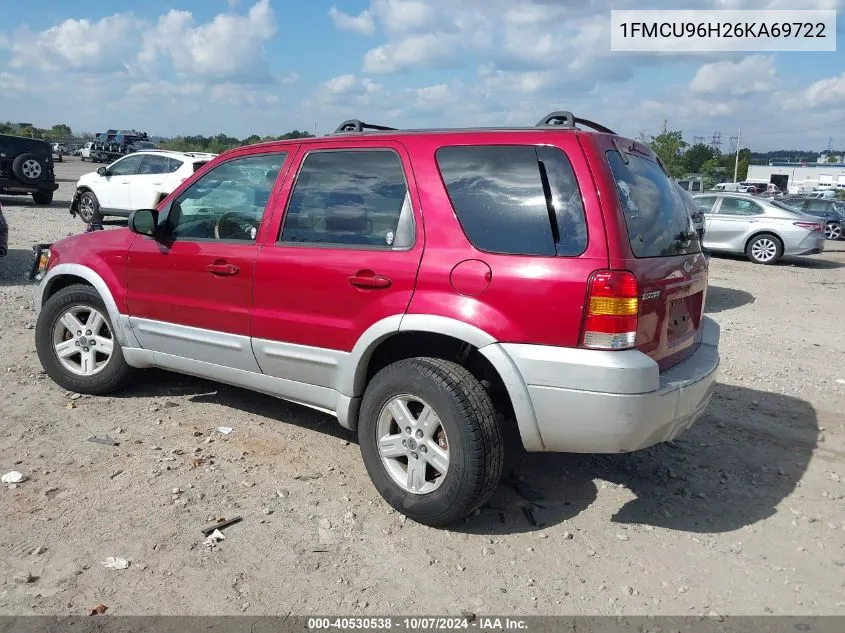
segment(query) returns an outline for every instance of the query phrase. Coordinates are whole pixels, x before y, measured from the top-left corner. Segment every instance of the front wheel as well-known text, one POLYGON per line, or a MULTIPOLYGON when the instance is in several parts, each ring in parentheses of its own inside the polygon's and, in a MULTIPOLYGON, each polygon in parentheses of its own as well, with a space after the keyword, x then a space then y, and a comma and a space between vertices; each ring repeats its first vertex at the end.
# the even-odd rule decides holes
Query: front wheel
POLYGON ((91 191, 85 191, 80 197, 78 204, 78 212, 80 217, 84 222, 89 223, 102 221, 103 217, 100 211, 100 207, 99 202, 95 194, 91 191))
POLYGON ((759 264, 773 264, 779 260, 783 254, 783 244, 779 238, 770 234, 763 234, 755 237, 749 242, 746 251, 748 258, 753 262, 759 264))
POLYGON ((842 228, 840 224, 831 222, 825 225, 824 233, 826 240, 839 240, 842 236, 842 228))
POLYGON ((46 301, 38 318, 35 335, 36 351, 42 366, 53 381, 63 388, 74 392, 97 395, 105 394, 119 389, 131 375, 131 369, 124 359, 121 347, 114 334, 114 327, 110 320, 105 305, 97 292, 91 286, 76 285, 63 288, 46 301))
POLYGON ((464 518, 489 498, 501 478, 505 454, 502 434, 491 399, 477 379, 463 367, 453 362, 434 358, 412 358, 395 363, 380 371, 369 384, 364 395, 359 420, 359 441, 365 466, 376 489, 393 508, 419 523, 435 527, 444 526, 464 518))

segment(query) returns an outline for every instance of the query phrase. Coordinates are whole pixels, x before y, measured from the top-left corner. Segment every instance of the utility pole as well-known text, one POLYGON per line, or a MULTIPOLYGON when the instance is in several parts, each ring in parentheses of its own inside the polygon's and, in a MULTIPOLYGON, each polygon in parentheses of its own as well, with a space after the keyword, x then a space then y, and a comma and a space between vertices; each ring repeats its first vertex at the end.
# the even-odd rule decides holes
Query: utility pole
POLYGON ((741 135, 741 127, 738 132, 736 149, 735 166, 733 181, 735 183, 737 182, 738 166, 738 157, 740 149, 741 135))

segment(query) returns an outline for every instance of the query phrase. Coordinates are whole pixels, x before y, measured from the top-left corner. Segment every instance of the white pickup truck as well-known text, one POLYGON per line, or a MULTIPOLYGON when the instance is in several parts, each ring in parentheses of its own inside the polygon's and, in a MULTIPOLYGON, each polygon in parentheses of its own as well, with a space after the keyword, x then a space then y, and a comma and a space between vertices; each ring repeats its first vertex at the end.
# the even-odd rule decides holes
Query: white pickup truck
POLYGON ((94 144, 93 142, 87 142, 80 151, 81 161, 90 160, 91 158, 91 150, 94 144))

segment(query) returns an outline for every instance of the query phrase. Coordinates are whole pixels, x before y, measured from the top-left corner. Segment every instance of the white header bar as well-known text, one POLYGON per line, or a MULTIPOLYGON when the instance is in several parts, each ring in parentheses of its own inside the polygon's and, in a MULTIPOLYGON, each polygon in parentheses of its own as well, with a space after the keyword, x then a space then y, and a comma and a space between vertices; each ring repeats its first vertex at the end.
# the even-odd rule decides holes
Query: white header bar
POLYGON ((611 10, 611 50, 622 52, 738 52, 822 51, 836 51, 836 10, 611 10))

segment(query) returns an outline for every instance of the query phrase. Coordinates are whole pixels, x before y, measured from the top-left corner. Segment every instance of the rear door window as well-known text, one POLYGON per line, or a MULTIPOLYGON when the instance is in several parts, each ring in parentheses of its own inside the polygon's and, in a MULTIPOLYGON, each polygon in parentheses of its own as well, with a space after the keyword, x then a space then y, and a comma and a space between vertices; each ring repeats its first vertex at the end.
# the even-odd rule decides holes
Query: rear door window
POLYGON ((700 246, 682 197, 678 189, 658 164, 635 154, 627 154, 624 160, 618 151, 609 151, 606 156, 616 183, 630 244, 635 257, 640 258, 674 256, 700 252, 700 246))
POLYGON ((571 163, 563 151, 554 146, 475 146, 443 147, 437 151, 436 158, 443 181, 459 222, 468 240, 479 250, 501 254, 548 256, 577 256, 585 251, 587 244, 587 227, 580 190, 571 163))
POLYGON ((741 198, 725 197, 722 201, 719 211, 719 215, 749 216, 761 214, 763 211, 759 204, 751 200, 741 198))

